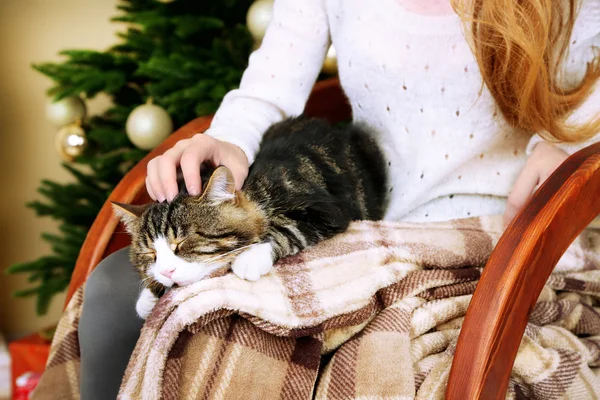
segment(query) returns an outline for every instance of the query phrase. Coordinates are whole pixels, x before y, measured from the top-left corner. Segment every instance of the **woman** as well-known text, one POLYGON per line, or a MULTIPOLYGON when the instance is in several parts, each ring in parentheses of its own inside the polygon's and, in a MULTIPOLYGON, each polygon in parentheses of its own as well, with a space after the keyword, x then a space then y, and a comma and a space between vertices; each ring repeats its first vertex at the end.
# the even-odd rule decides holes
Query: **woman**
MULTIPOLYGON (((452 7, 449 0, 384 0, 374 3, 363 0, 275 0, 273 18, 259 50, 253 53, 239 88, 226 95, 208 133, 184 140, 148 164, 147 190, 158 201, 171 201, 177 193, 175 168, 181 168, 190 194, 200 193, 199 165, 206 161, 231 168, 240 189, 263 133, 273 122, 301 113, 331 42, 337 50, 340 81, 351 103, 354 119, 369 124, 378 134, 389 161, 393 187, 391 204, 385 219, 405 221, 435 221, 503 213, 508 224, 536 189, 569 154, 600 139, 600 115, 599 58, 593 47, 600 45, 600 1, 510 0, 477 0, 452 7)), ((114 398, 142 323, 135 315, 134 306, 140 285, 122 250, 101 263, 88 280, 80 329, 83 398, 114 398), (99 326, 118 327, 110 336, 99 326)))

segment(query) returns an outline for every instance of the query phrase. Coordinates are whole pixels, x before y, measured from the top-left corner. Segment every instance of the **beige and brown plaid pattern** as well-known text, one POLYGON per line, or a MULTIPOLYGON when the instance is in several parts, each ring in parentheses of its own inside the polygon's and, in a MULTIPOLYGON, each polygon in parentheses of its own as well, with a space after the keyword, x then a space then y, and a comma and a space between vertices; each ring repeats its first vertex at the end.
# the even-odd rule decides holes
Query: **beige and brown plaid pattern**
MULTIPOLYGON (((501 233, 501 218, 491 217, 430 224, 406 224, 379 222, 357 222, 345 233, 280 263, 273 273, 254 283, 240 280, 232 275, 221 276, 173 291, 163 297, 145 325, 122 384, 120 399, 266 399, 275 398, 298 399, 424 399, 443 398, 457 337, 469 302, 483 267, 501 233)), ((532 314, 514 366, 507 398, 570 399, 600 398, 600 236, 598 232, 586 231, 564 256, 544 289, 532 314)), ((53 374, 68 379, 66 369, 53 374)))
POLYGON ((83 288, 81 287, 74 294, 62 315, 54 335, 47 364, 46 369, 35 391, 34 398, 38 400, 71 399, 80 399, 80 391, 79 384, 80 354, 78 332, 79 319, 83 302, 83 288))

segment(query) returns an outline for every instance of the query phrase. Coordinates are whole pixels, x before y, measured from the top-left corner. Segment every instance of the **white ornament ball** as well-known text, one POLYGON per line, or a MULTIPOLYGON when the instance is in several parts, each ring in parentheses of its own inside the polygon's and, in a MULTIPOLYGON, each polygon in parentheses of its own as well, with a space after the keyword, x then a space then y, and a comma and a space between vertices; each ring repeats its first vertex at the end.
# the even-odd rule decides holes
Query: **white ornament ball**
POLYGON ((173 132, 173 123, 169 115, 164 108, 154 104, 148 103, 135 108, 128 117, 126 124, 126 130, 128 137, 133 144, 140 149, 147 150, 151 150, 157 146, 173 132))
POLYGON ((84 102, 79 96, 71 96, 55 102, 49 102, 46 107, 46 115, 49 121, 53 123, 55 126, 60 127, 74 123, 78 120, 82 120, 85 116, 86 112, 86 107, 84 102))
POLYGON ((335 48, 331 45, 326 55, 322 69, 323 73, 333 75, 337 74, 338 70, 337 56, 335 48))
POLYGON ((247 26, 250 33, 256 42, 262 41, 268 25, 272 18, 273 10, 273 4, 274 0, 257 0, 249 7, 247 15, 247 26))

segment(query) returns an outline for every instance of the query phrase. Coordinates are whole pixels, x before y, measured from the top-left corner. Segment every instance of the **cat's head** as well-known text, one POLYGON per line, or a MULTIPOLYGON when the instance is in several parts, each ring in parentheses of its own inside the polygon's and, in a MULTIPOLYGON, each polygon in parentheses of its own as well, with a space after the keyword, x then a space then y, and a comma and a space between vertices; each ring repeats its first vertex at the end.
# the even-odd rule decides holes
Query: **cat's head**
POLYGON ((243 247, 260 241, 266 228, 266 221, 258 207, 241 192, 236 190, 231 172, 226 167, 219 167, 214 171, 201 196, 192 196, 181 194, 170 203, 154 203, 141 206, 136 206, 113 203, 114 211, 124 223, 132 238, 130 254, 132 262, 146 281, 147 286, 158 283, 168 287, 175 284, 182 286, 197 282, 216 270, 229 265, 240 252, 243 247))

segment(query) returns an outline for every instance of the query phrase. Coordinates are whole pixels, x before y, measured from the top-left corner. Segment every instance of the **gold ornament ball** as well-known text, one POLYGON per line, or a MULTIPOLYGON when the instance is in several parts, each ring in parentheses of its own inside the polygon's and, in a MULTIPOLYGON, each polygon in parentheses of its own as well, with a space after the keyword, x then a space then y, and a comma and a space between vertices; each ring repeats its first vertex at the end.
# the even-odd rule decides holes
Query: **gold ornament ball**
POLYGON ((332 75, 337 74, 338 70, 337 56, 335 48, 331 45, 326 55, 322 69, 323 73, 332 75))
POLYGON ((159 2, 167 4, 165 3, 171 3, 175 1, 176 0, 156 0, 159 2))
POLYGON ((257 0, 249 7, 247 14, 247 26, 249 31, 256 42, 260 42, 263 38, 268 25, 272 18, 273 10, 273 0, 257 0))
POLYGON ((79 96, 72 96, 60 100, 56 102, 50 101, 46 107, 46 115, 49 121, 53 123, 55 126, 59 127, 67 125, 83 119, 86 113, 86 107, 84 102, 79 96))
POLYGON ((161 107, 154 104, 149 103, 136 107, 129 116, 126 123, 126 131, 130 140, 137 148, 145 150, 151 150, 157 146, 173 132, 173 123, 168 113, 161 107))
POLYGON ((84 153, 87 147, 88 143, 84 130, 77 124, 72 124, 64 127, 59 130, 56 136, 55 141, 56 150, 63 160, 71 162, 84 153))

